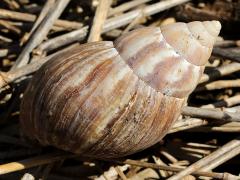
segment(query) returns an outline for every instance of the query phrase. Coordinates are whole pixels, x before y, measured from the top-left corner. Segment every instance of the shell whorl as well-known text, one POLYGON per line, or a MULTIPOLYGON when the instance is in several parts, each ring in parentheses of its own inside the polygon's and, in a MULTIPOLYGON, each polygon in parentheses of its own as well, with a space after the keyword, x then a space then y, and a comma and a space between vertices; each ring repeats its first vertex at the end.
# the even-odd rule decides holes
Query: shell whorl
POLYGON ((221 27, 220 23, 216 21, 209 21, 201 22, 195 21, 197 22, 185 23, 176 23, 159 28, 150 27, 141 29, 137 29, 116 40, 114 44, 120 55, 139 77, 153 88, 158 91, 166 95, 181 98, 187 97, 195 88, 204 70, 204 66, 209 58, 212 50, 213 45, 221 27))
MULTIPOLYGON (((186 97, 196 85, 204 66, 197 65, 185 56, 181 55, 181 49, 175 50, 175 42, 170 39, 171 26, 163 28, 162 33, 159 28, 144 28, 133 31, 113 42, 100 42, 88 43, 54 57, 46 63, 37 71, 24 94, 20 111, 21 126, 26 135, 33 139, 37 139, 42 145, 52 145, 59 148, 86 156, 101 158, 121 157, 144 149, 158 142, 167 132, 178 117, 186 97)), ((212 27, 211 23, 205 23, 205 27, 211 27, 209 32, 216 35, 219 33, 212 27)))
POLYGON ((22 103, 20 116, 22 129, 29 138, 34 138, 44 145, 53 145, 59 148, 86 156, 101 158, 121 157, 147 148, 159 141, 167 132, 179 115, 184 99, 175 98, 166 96, 152 88, 134 74, 132 70, 121 58, 111 42, 96 42, 83 45, 49 61, 41 67, 32 80, 24 94, 22 103))

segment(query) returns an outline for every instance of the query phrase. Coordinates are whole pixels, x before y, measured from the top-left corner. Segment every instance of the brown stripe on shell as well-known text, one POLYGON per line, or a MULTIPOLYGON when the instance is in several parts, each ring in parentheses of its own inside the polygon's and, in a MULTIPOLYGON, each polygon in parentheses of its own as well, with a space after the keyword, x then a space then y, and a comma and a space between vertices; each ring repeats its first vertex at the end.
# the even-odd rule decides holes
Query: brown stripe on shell
MULTIPOLYGON (((24 104, 30 104, 31 108, 33 108, 32 114, 33 116, 28 117, 29 121, 29 126, 30 128, 26 127, 25 129, 28 131, 27 129, 31 129, 33 131, 39 133, 32 133, 39 136, 39 141, 42 141, 44 136, 43 136, 41 132, 44 132, 45 129, 41 129, 42 126, 48 126, 48 122, 46 124, 44 119, 40 121, 38 119, 41 114, 42 116, 42 113, 40 109, 41 105, 39 104, 44 104, 42 105, 46 107, 49 106, 45 103, 49 103, 53 102, 52 104, 58 104, 53 101, 57 100, 58 97, 55 98, 51 96, 50 95, 51 101, 45 101, 47 97, 46 96, 52 94, 45 93, 44 97, 40 94, 44 92, 49 92, 49 90, 53 90, 52 87, 54 84, 54 80, 59 79, 56 77, 62 77, 60 76, 67 77, 65 76, 66 74, 65 73, 61 74, 63 70, 64 73, 64 68, 58 67, 54 67, 54 66, 51 61, 48 63, 52 65, 53 66, 48 66, 48 64, 46 64, 47 68, 43 66, 42 69, 45 69, 37 72, 41 74, 34 76, 39 78, 36 78, 32 80, 34 81, 30 84, 33 84, 32 89, 30 86, 30 91, 29 93, 27 89, 26 96, 30 95, 33 97, 28 97, 28 101, 33 101, 24 104), (45 90, 41 88, 41 87, 45 87, 45 90), (34 130, 33 126, 34 127, 36 127, 34 130), (59 70, 59 74, 58 72, 57 70, 59 70), (40 77, 41 82, 39 79, 40 77), (33 128, 31 125, 32 124, 33 128)), ((80 59, 84 56, 84 52, 81 57, 79 54, 77 61, 76 62, 74 62, 81 66, 80 59)), ((56 86, 57 89, 54 92, 57 94, 58 91, 64 87, 56 86)), ((55 65, 58 66, 58 62, 61 62, 60 65, 64 64, 64 62, 57 60, 55 65)), ((91 51, 88 51, 87 56, 88 56, 91 51)), ((96 53, 92 51, 92 55, 96 53)), ((48 120, 49 119, 48 115, 46 115, 48 120)), ((48 144, 47 142, 42 142, 43 144, 47 143, 48 144)), ((71 60, 65 62, 66 64, 67 63, 71 60)), ((101 46, 101 49, 103 49, 103 46, 101 46)), ((65 67, 67 72, 67 67, 65 67)), ((62 59, 63 61, 66 59, 62 59)))
POLYGON ((141 81, 137 90, 137 94, 135 96, 131 104, 124 113, 119 119, 114 121, 114 125, 110 129, 110 131, 106 137, 100 142, 92 147, 92 149, 84 151, 84 154, 88 154, 90 156, 95 156, 99 158, 105 158, 118 157, 136 152, 152 145, 159 141, 162 136, 166 134, 167 129, 164 128, 170 127, 177 117, 176 112, 180 113, 179 109, 180 109, 183 104, 183 99, 170 98, 161 94, 148 86, 142 81, 141 81), (171 108, 168 106, 172 104, 171 108))
MULTIPOLYGON (((139 150, 144 149, 144 146, 150 147, 153 144, 150 145, 149 141, 146 143, 142 143, 142 138, 146 136, 150 133, 151 125, 154 124, 154 120, 159 106, 161 101, 154 95, 156 95, 156 91, 151 88, 147 86, 145 89, 149 89, 146 91, 149 92, 149 96, 144 97, 145 92, 143 91, 141 95, 139 98, 143 99, 143 103, 136 104, 135 109, 130 109, 129 114, 129 118, 131 118, 128 123, 132 122, 132 128, 128 128, 131 130, 128 136, 125 137, 121 143, 119 143, 118 148, 121 152, 118 154, 127 154, 135 152, 139 150), (130 143, 132 140, 133 139, 136 141, 130 145, 130 143), (122 147, 127 147, 125 148, 122 147)), ((144 86, 146 86, 146 84, 142 84, 141 83, 142 87, 139 87, 139 91, 144 86)))
MULTIPOLYGON (((71 81, 73 74, 77 74, 76 72, 78 71, 80 66, 80 68, 89 61, 83 61, 85 56, 86 57, 90 56, 90 51, 89 50, 87 54, 82 53, 81 61, 80 63, 78 58, 72 58, 67 61, 63 65, 61 62, 60 66, 56 67, 52 67, 53 69, 50 68, 49 71, 54 73, 49 75, 51 78, 45 81, 43 80, 42 82, 47 84, 44 86, 40 84, 42 83, 38 83, 41 85, 38 87, 45 87, 45 89, 42 89, 41 92, 47 92, 43 94, 39 93, 38 97, 37 95, 38 101, 34 99, 34 102, 38 102, 36 110, 38 112, 35 112, 36 117, 41 116, 42 112, 42 107, 51 107, 51 110, 55 111, 54 109, 56 108, 61 110, 58 99, 60 95, 61 98, 61 94, 65 89, 70 88, 65 84, 70 82, 72 82, 71 81), (55 107, 51 105, 56 105, 59 107, 55 107)), ((45 132, 44 130, 48 129, 49 126, 45 127, 47 129, 45 129, 39 125, 47 125, 43 123, 42 124, 38 124, 35 126, 39 126, 41 127, 41 131, 38 133, 45 132)), ((52 117, 54 121, 50 121, 54 124, 57 119, 53 117, 52 117)), ((92 54, 96 54, 97 53, 92 50, 92 54)), ((44 135, 40 135, 42 140, 44 136, 44 135)), ((102 61, 100 61, 96 63, 100 63, 102 61)), ((48 139, 47 137, 44 139, 48 139)), ((44 134, 46 135, 47 133, 44 134)))
POLYGON ((159 53, 160 49, 162 49, 164 46, 165 45, 163 41, 159 42, 154 42, 150 44, 148 44, 141 49, 135 53, 135 55, 127 59, 125 59, 126 63, 134 70, 138 69, 139 66, 145 64, 149 63, 149 58, 154 55, 159 53))
MULTIPOLYGON (((161 31, 157 28, 155 30, 151 28, 147 28, 147 33, 144 34, 144 37, 156 37, 151 41, 145 44, 141 41, 141 45, 138 44, 138 33, 141 34, 142 30, 140 29, 136 30, 133 32, 129 33, 129 36, 125 36, 116 41, 115 45, 120 55, 124 60, 133 70, 136 75, 144 81, 150 86, 156 90, 170 96, 181 98, 188 96, 193 90, 196 87, 198 78, 202 74, 199 74, 199 67, 185 60, 183 56, 178 55, 178 54, 166 41, 161 35, 161 31), (137 47, 133 52, 129 51, 129 44, 134 48, 133 44, 137 47), (175 74, 175 79, 180 79, 176 82, 173 77, 170 75, 175 74)), ((187 38, 191 38, 188 35, 187 38)), ((185 27, 185 25, 182 26, 185 27)))
MULTIPOLYGON (((140 99, 137 97, 139 96, 136 90, 137 90, 138 87, 135 87, 132 92, 133 93, 131 98, 126 106, 122 108, 118 115, 117 115, 109 122, 108 127, 108 128, 112 130, 104 137, 100 139, 99 140, 95 146, 94 145, 92 149, 91 147, 91 153, 89 154, 99 154, 103 153, 102 149, 104 149, 104 153, 108 153, 113 154, 117 153, 117 152, 114 147, 115 146, 117 141, 119 142, 120 138, 121 140, 120 134, 126 130, 123 129, 127 128, 126 123, 129 122, 128 113, 129 115, 129 109, 131 109, 136 103, 136 99, 140 99), (113 149, 113 152, 109 152, 112 151, 113 149)), ((139 81, 138 81, 136 85, 140 84, 139 83, 139 81)))
POLYGON ((135 145, 137 140, 143 135, 139 129, 144 130, 139 127, 145 128, 143 127, 147 126, 147 122, 143 122, 147 119, 142 117, 150 114, 146 111, 150 108, 148 108, 146 100, 149 99, 150 94, 150 89, 146 86, 142 87, 140 84, 145 84, 142 82, 138 82, 140 83, 137 91, 136 90, 136 94, 132 100, 133 101, 129 101, 129 105, 123 115, 121 115, 111 128, 111 135, 107 137, 94 149, 93 154, 97 153, 98 155, 99 153, 104 156, 105 153, 108 154, 116 156, 121 156, 122 153, 127 149, 129 149, 129 146, 135 145), (130 138, 135 134, 136 139, 132 139, 130 138), (129 143, 129 139, 131 139, 131 143, 130 145, 129 143), (139 137, 136 136, 140 134, 141 136, 139 137))
POLYGON ((152 145, 159 141, 164 136, 165 136, 168 130, 177 119, 180 113, 180 111, 179 111, 183 105, 184 101, 184 99, 182 99, 166 96, 159 93, 158 94, 158 101, 160 101, 161 102, 156 110, 156 115, 154 121, 154 122, 151 126, 151 127, 146 134, 141 141, 142 144, 146 144, 146 146, 143 147, 143 149, 147 147, 147 144, 149 145, 151 144, 152 145))
POLYGON ((137 77, 133 77, 133 73, 128 66, 118 58, 118 59, 113 60, 117 62, 109 73, 107 78, 103 80, 101 84, 98 87, 85 102, 81 108, 81 109, 85 109, 87 114, 91 115, 93 113, 97 112, 96 116, 94 116, 85 128, 80 128, 82 129, 81 134, 78 138, 79 139, 78 143, 81 143, 81 148, 77 151, 82 151, 90 147, 109 132, 109 129, 107 125, 112 119, 114 115, 118 114, 121 108, 125 107, 128 102, 133 94, 133 91, 137 81, 137 77), (116 82, 108 83, 115 80, 114 76, 119 78, 116 82), (119 67, 123 72, 119 71, 119 67))
POLYGON ((150 38, 154 38, 155 36, 156 40, 160 33, 161 32, 159 28, 147 27, 143 28, 136 29, 130 32, 123 35, 114 41, 114 46, 118 51, 121 55, 122 50, 123 52, 126 47, 127 49, 127 45, 135 42, 142 37, 146 37, 153 36, 150 38))
MULTIPOLYGON (((68 87, 63 93, 63 94, 59 96, 63 98, 58 98, 56 103, 53 104, 58 104, 55 114, 58 116, 52 118, 54 118, 55 119, 62 119, 61 123, 65 121, 68 123, 72 123, 76 122, 72 120, 75 115, 75 112, 82 108, 80 107, 98 86, 104 78, 106 78, 111 70, 113 66, 112 58, 108 59, 104 59, 104 55, 103 53, 102 60, 100 58, 96 58, 96 55, 89 59, 91 60, 92 58, 92 62, 96 62, 98 64, 94 65, 93 63, 94 69, 87 74, 87 75, 79 85, 75 87, 68 87), (62 106, 59 106, 59 104, 62 104, 62 106)), ((62 133, 60 132, 58 138, 60 135, 59 141, 54 143, 64 144, 66 144, 61 141, 65 138, 67 142, 68 141, 65 137, 61 137, 60 134, 67 136, 67 134, 66 133, 62 133)), ((61 127, 63 124, 59 124, 58 126, 57 122, 53 130, 63 129, 65 128, 61 127)), ((83 125, 86 120, 87 122, 87 117, 83 114, 83 121, 81 122, 83 125)), ((67 124, 63 127, 67 127, 66 132, 70 132, 72 131, 68 131, 68 127, 71 125, 67 124)), ((76 71, 81 72, 80 68, 76 71)), ((85 68, 85 66, 84 65, 81 69, 85 68)))
POLYGON ((142 78, 145 81, 151 86, 158 91, 159 91, 166 95, 181 98, 188 96, 194 89, 196 86, 198 81, 198 77, 201 76, 200 71, 198 71, 202 68, 195 66, 189 63, 185 64, 182 64, 184 60, 180 57, 170 57, 165 59, 164 60, 164 61, 157 64, 154 69, 152 73, 142 78), (174 76, 177 76, 178 80, 173 80, 174 76), (172 74, 177 71, 177 74, 172 74), (188 65, 188 67, 186 66, 184 65, 188 65), (198 73, 200 74, 195 74, 198 73))
POLYGON ((160 42, 162 38, 161 32, 159 28, 156 28, 150 27, 148 28, 143 28, 137 29, 131 32, 127 33, 127 35, 122 37, 121 37, 114 42, 114 45, 117 50, 122 58, 126 61, 130 58, 136 55, 143 50, 146 46, 155 42, 160 42))
MULTIPOLYGON (((56 110, 56 112, 55 112, 57 116, 53 117, 53 119, 57 119, 57 118, 61 119, 61 122, 55 123, 54 122, 52 128, 49 129, 49 133, 51 133, 51 131, 54 131, 58 138, 58 142, 51 142, 54 143, 61 144, 65 144, 63 141, 65 138, 67 142, 68 141, 72 139, 66 139, 65 136, 67 136, 68 129, 69 127, 69 123, 74 123, 73 118, 74 114, 81 106, 87 99, 91 94, 97 87, 98 84, 106 77, 113 66, 111 60, 106 60, 100 64, 95 67, 94 69, 82 83, 78 86, 71 88, 70 86, 65 92, 64 90, 64 94, 59 97, 63 97, 57 100, 58 107, 57 105, 56 110), (81 95, 81 91, 82 91, 89 86, 92 88, 89 88, 88 92, 83 96, 82 97, 81 95), (81 96, 81 98, 81 100, 77 97, 81 96), (58 132, 59 128, 61 131, 58 132)), ((87 119, 85 115, 83 120, 87 119)), ((49 136, 48 139, 50 138, 49 136)))
MULTIPOLYGON (((50 73, 52 73, 64 64, 70 59, 77 56, 80 60, 82 55, 83 56, 88 56, 88 54, 95 53, 96 51, 106 49, 112 47, 112 43, 110 42, 98 42, 93 45, 93 43, 88 44, 79 46, 79 47, 71 49, 71 51, 66 52, 62 53, 57 56, 54 57, 42 66, 38 72, 37 71, 35 75, 27 89, 24 95, 23 102, 22 100, 21 111, 20 116, 25 118, 20 118, 22 122, 23 121, 27 121, 27 123, 21 123, 21 124, 23 131, 31 137, 38 133, 34 133, 36 130, 36 125, 37 124, 33 123, 34 118, 33 116, 34 112, 32 111, 31 110, 28 114, 29 109, 37 109, 36 103, 40 98, 39 93, 43 91, 42 87, 46 86, 47 82, 50 82, 50 79, 55 78, 57 78, 50 73), (33 98, 38 96, 38 99, 33 98), (95 51, 90 51, 93 50, 95 51)), ((51 83, 46 87, 51 87, 51 83)))

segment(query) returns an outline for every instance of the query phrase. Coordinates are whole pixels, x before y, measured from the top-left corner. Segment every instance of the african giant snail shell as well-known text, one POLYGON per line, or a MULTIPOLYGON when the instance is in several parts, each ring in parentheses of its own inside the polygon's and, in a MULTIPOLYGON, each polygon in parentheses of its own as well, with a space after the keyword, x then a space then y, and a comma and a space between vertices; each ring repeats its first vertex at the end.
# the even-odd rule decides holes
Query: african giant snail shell
POLYGON ((204 66, 210 56, 214 42, 221 28, 220 22, 214 21, 203 22, 177 23, 160 28, 148 27, 134 30, 119 38, 114 43, 105 41, 84 44, 45 63, 34 76, 24 95, 21 107, 21 125, 26 135, 37 140, 44 145, 52 145, 61 149, 88 156, 102 158, 121 157, 144 149, 158 142, 168 131, 180 114, 184 101, 196 86, 203 72, 204 66))

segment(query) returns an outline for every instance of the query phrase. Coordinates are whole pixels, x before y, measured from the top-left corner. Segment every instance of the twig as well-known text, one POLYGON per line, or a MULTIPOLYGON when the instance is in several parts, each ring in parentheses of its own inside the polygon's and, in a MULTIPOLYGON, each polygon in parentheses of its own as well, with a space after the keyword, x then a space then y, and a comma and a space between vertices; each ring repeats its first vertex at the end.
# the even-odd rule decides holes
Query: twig
POLYGON ((226 65, 216 68, 215 68, 211 71, 212 72, 208 74, 204 74, 201 79, 200 82, 200 83, 204 83, 205 82, 214 80, 222 76, 225 76, 229 74, 233 73, 237 71, 240 71, 240 63, 232 63, 227 65, 226 65))
POLYGON ((209 155, 205 157, 193 164, 188 167, 177 174, 169 178, 168 180, 177 180, 181 179, 185 176, 197 171, 203 168, 216 159, 220 158, 220 157, 225 155, 226 152, 228 156, 229 157, 233 157, 240 153, 240 142, 239 138, 237 138, 229 142, 220 148, 209 155), (233 154, 234 155, 227 153, 232 150, 235 149, 234 151, 237 151, 233 154))
POLYGON ((48 52, 56 49, 63 46, 70 44, 74 42, 80 41, 84 39, 86 37, 88 28, 87 26, 86 26, 82 28, 77 30, 72 31, 68 33, 64 34, 60 36, 58 36, 52 39, 50 39, 44 42, 35 50, 34 49, 34 53, 40 54, 44 51, 48 52))
POLYGON ((5 37, 1 35, 0 36, 0 41, 3 41, 7 43, 11 43, 12 41, 12 39, 5 37))
POLYGON ((30 38, 27 44, 19 56, 15 63, 12 67, 12 69, 15 69, 23 66, 27 64, 29 60, 29 54, 36 46, 40 44, 47 35, 47 34, 53 25, 53 24, 60 15, 65 8, 69 2, 71 0, 64 0, 66 1, 58 0, 57 0, 55 4, 55 7, 51 9, 51 10, 44 19, 38 27, 34 33, 30 38))
POLYGON ((19 9, 20 7, 18 3, 14 0, 2 0, 6 3, 7 3, 10 9, 19 9))
POLYGON ((201 86, 197 87, 195 91, 197 92, 205 90, 211 90, 222 89, 227 88, 240 87, 240 79, 236 79, 232 80, 221 80, 209 83, 203 86, 201 86))
POLYGON ((7 48, 1 49, 0 50, 0 57, 4 57, 11 54, 16 54, 20 52, 20 49, 18 45, 14 45, 7 48))
POLYGON ((110 16, 125 12, 126 11, 142 4, 146 3, 150 1, 153 1, 151 0, 133 0, 128 2, 127 2, 120 5, 114 8, 111 8, 109 11, 108 16, 110 16))
POLYGON ((76 155, 60 152, 56 153, 54 153, 45 155, 41 155, 36 157, 27 159, 25 160, 14 162, 9 163, 1 165, 0 166, 0 175, 6 174, 12 172, 19 171, 25 169, 27 169, 33 167, 38 166, 55 162, 63 159, 68 158, 76 157, 76 155))
POLYGON ((230 132, 228 133, 235 132, 240 132, 240 123, 238 122, 230 122, 222 124, 217 125, 219 126, 209 124, 209 122, 205 120, 194 118, 190 118, 186 119, 183 119, 179 120, 176 122, 168 133, 173 133, 181 131, 186 130, 193 132, 210 132, 214 131, 219 132, 230 132))
POLYGON ((176 122, 168 133, 173 133, 189 129, 196 127, 202 126, 207 124, 209 123, 205 120, 194 118, 187 118, 189 119, 185 119, 179 120, 176 122))
POLYGON ((7 56, 8 52, 9 54, 9 49, 0 49, 0 57, 4 57, 7 56))
POLYGON ((225 19, 225 20, 228 19, 224 17, 217 14, 213 11, 206 9, 208 8, 199 9, 201 8, 196 8, 192 6, 187 4, 188 5, 185 5, 183 9, 182 7, 178 13, 177 11, 177 15, 179 19, 180 18, 186 21, 194 21, 198 20, 201 21, 216 20, 220 20, 218 21, 225 19))
POLYGON ((236 95, 225 99, 220 101, 218 101, 214 103, 201 106, 203 108, 212 108, 221 107, 225 106, 228 107, 238 104, 240 104, 240 94, 238 95, 236 95))
MULTIPOLYGON (((157 157, 153 155, 152 157, 154 161, 157 165, 162 165, 167 166, 167 164, 163 162, 160 158, 161 157, 157 157)), ((169 174, 173 173, 168 171, 163 170, 159 170, 159 174, 164 178, 165 178, 169 176, 171 175, 169 174)))
POLYGON ((121 170, 118 165, 117 167, 116 165, 115 169, 120 177, 121 177, 122 180, 128 180, 128 179, 125 175, 121 170))
MULTIPOLYGON (((37 16, 32 14, 27 13, 23 13, 19 12, 11 11, 3 9, 0 9, 0 18, 16 20, 27 22, 34 22, 37 18, 37 16)), ((82 27, 84 25, 81 23, 73 21, 62 20, 58 19, 60 20, 56 20, 56 23, 55 21, 54 26, 61 27, 65 29, 69 29, 70 30, 74 29, 78 29, 82 27)))
POLYGON ((219 146, 206 144, 196 143, 191 142, 187 143, 187 146, 195 147, 200 148, 202 148, 215 149, 219 146))
POLYGON ((216 109, 198 108, 196 107, 185 106, 184 108, 183 106, 182 114, 185 115, 193 117, 206 118, 214 119, 218 120, 233 121, 240 121, 240 117, 239 113, 232 113, 225 111, 223 111, 216 109))
POLYGON ((240 131, 240 125, 238 126, 230 126, 230 125, 228 126, 224 124, 223 126, 204 126, 196 128, 190 129, 187 131, 194 132, 205 132, 207 133, 212 132, 216 132, 231 133, 239 133, 240 131))
POLYGON ((28 173, 25 173, 21 178, 21 180, 35 180, 35 178, 32 174, 28 173))
POLYGON ((50 9, 54 7, 55 1, 56 0, 47 0, 42 9, 40 14, 34 24, 30 32, 25 34, 21 41, 21 45, 25 43, 33 33, 43 20, 47 15, 49 13, 50 9))
POLYGON ((55 53, 46 57, 45 57, 38 61, 31 63, 30 64, 25 66, 21 68, 19 68, 15 70, 11 70, 8 72, 0 72, 0 88, 5 86, 10 83, 24 76, 32 73, 39 69, 43 64, 55 56, 59 55, 59 54, 67 52, 74 47, 78 46, 78 44, 73 44, 73 45, 55 53))
MULTIPOLYGON (((169 171, 178 172, 183 170, 185 168, 173 167, 168 166, 153 164, 155 163, 150 163, 139 161, 127 159, 128 160, 122 161, 111 161, 120 164, 127 164, 135 166, 139 166, 147 168, 158 169, 169 171)), ((232 177, 236 177, 236 176, 225 173, 207 172, 200 171, 196 171, 192 173, 194 175, 210 177, 216 178, 218 179, 222 179, 226 177, 227 175, 227 174, 231 176, 232 177)))
POLYGON ((99 41, 100 37, 103 27, 104 24, 107 17, 107 14, 112 2, 112 0, 99 0, 99 4, 95 13, 95 14, 92 27, 90 31, 89 38, 88 37, 88 42, 90 42, 99 41))
MULTIPOLYGON (((222 164, 231 159, 239 154, 240 154, 240 145, 235 148, 227 152, 223 155, 215 159, 208 164, 203 169, 202 167, 201 171, 210 171, 215 168, 222 164)), ((240 180, 240 177, 239 178, 240 180)))
POLYGON ((239 46, 240 44, 240 40, 225 40, 221 41, 217 41, 214 45, 214 47, 218 47, 222 48, 226 47, 224 48, 228 47, 239 46))
POLYGON ((122 34, 124 34, 128 32, 130 30, 136 25, 139 23, 140 23, 141 19, 143 19, 145 16, 143 10, 142 13, 137 17, 123 30, 122 34))
MULTIPOLYGON (((21 170, 26 169, 37 166, 52 163, 66 158, 70 158, 78 156, 76 155, 62 152, 58 152, 56 153, 55 153, 44 155, 16 162, 7 163, 7 164, 0 165, 0 175, 21 170)), ((120 164, 126 164, 144 167, 156 169, 160 169, 168 171, 178 172, 182 170, 183 170, 183 168, 179 168, 166 166, 143 162, 139 161, 131 160, 126 160, 124 161, 110 161, 120 164)), ((204 172, 201 171, 197 171, 192 173, 192 174, 200 176, 204 176, 216 178, 221 179, 227 176, 234 177, 236 177, 227 173, 204 172)))
MULTIPOLYGON (((102 174, 96 178, 94 179, 97 180, 105 180, 109 179, 109 180, 113 179, 117 179, 118 174, 119 175, 116 169, 116 167, 115 169, 112 165, 108 170, 104 171, 100 166, 100 164, 95 164, 95 166, 96 170, 100 172, 102 174)), ((131 165, 126 165, 126 164, 122 166, 118 166, 118 167, 122 172, 128 170, 130 166, 131 165)), ((78 171, 79 173, 79 170, 78 171)))
POLYGON ((7 21, 3 20, 0 20, 0 25, 1 25, 8 29, 17 34, 20 34, 21 32, 21 30, 13 25, 7 21))
POLYGON ((166 0, 144 7, 146 8, 134 10, 119 16, 108 19, 105 24, 103 30, 103 32, 106 32, 112 29, 118 28, 125 25, 129 23, 137 17, 143 13, 147 16, 150 16, 157 13, 173 7, 189 1, 191 0, 166 0))
POLYGON ((229 59, 233 61, 240 62, 240 53, 239 48, 219 48, 215 47, 214 49, 213 47, 213 55, 224 58, 229 59))

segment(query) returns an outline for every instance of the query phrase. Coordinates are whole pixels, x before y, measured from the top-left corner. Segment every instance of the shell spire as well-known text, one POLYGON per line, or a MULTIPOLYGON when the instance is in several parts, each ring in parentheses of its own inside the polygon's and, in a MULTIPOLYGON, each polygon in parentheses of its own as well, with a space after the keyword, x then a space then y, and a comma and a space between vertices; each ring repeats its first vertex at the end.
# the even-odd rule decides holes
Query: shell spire
POLYGON ((139 29, 137 29, 121 37, 114 42, 114 44, 120 55, 123 59, 131 68, 137 76, 154 89, 166 95, 181 98, 187 97, 195 88, 204 70, 204 66, 210 57, 215 40, 218 35, 222 25, 217 21, 207 21, 203 22, 195 21, 196 22, 184 23, 176 23, 164 26, 160 28, 151 27, 139 29))
POLYGON ((213 46, 219 33, 221 28, 221 24, 217 21, 206 21, 202 22, 198 21, 193 21, 195 22, 185 23, 177 23, 169 25, 167 25, 161 28, 163 36, 170 45, 189 62, 196 65, 201 66, 206 64, 211 54, 213 46))

